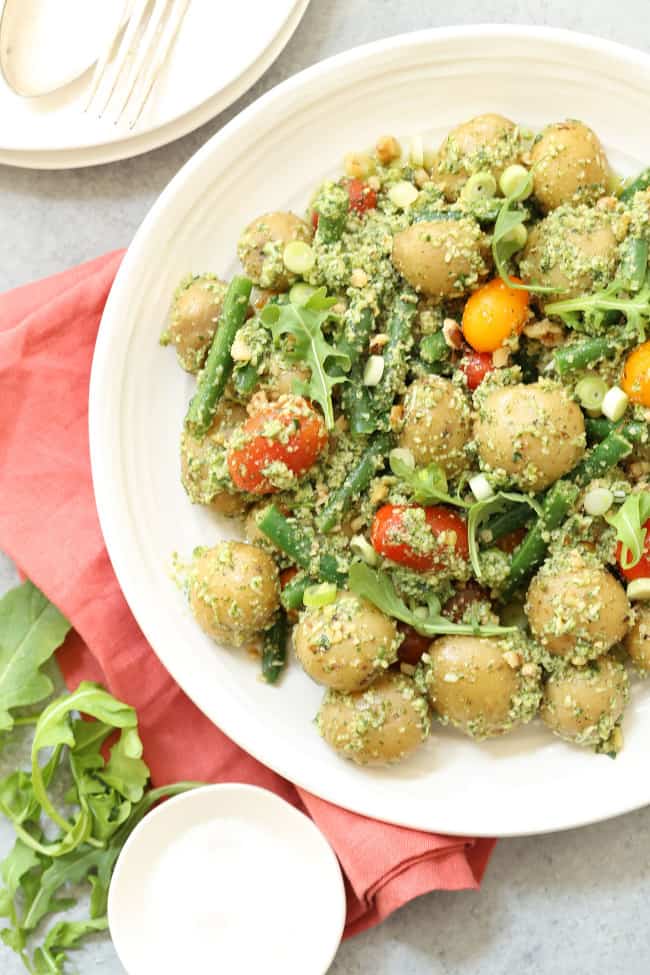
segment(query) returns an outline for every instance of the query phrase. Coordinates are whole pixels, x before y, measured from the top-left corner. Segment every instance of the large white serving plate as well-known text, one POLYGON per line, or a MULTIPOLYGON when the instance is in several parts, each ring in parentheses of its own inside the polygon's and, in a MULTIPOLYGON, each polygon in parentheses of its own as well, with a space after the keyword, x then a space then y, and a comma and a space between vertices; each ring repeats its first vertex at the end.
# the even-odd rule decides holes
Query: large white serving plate
POLYGON ((184 553, 233 533, 232 526, 189 504, 179 483, 178 439, 192 381, 157 342, 172 290, 183 273, 210 269, 226 277, 235 270, 235 244, 241 228, 255 215, 276 208, 303 208, 315 182, 336 170, 345 151, 370 145, 380 133, 406 137, 422 132, 434 144, 454 124, 483 111, 497 111, 534 127, 568 116, 582 118, 601 135, 615 168, 630 173, 650 160, 650 129, 638 122, 650 114, 650 56, 606 41, 562 31, 504 26, 486 26, 428 31, 393 38, 350 51, 306 70, 265 95, 218 134, 181 170, 152 209, 129 250, 108 301, 97 344, 90 391, 90 430, 94 485, 103 532, 116 573, 135 616, 159 658, 200 708, 233 739, 263 762, 315 794, 368 816, 425 830, 474 835, 526 834, 572 827, 619 814, 650 802, 647 754, 650 737, 650 689, 635 685, 624 726, 626 747, 615 762, 557 741, 536 724, 499 740, 479 745, 438 727, 411 761, 388 770, 361 770, 335 756, 311 726, 322 692, 294 664, 278 689, 259 682, 256 664, 242 652, 216 647, 200 632, 169 575, 171 552, 184 553))

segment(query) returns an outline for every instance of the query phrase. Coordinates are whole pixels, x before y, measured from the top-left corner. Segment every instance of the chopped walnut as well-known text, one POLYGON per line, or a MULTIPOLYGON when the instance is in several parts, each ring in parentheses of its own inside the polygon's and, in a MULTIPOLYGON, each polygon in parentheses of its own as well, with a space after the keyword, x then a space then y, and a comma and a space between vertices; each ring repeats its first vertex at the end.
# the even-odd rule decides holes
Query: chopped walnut
POLYGON ((392 430, 397 430, 400 426, 403 420, 404 412, 404 407, 399 404, 392 407, 390 413, 390 426, 392 430))
POLYGON ((505 368, 508 364, 511 352, 511 350, 506 346, 502 346, 492 352, 492 361, 494 368, 505 368))
POLYGON ((234 361, 241 362, 249 362, 252 355, 252 351, 247 344, 239 332, 238 332, 232 345, 231 350, 231 356, 234 361))
POLYGON ((521 668, 522 664, 522 659, 521 655, 517 652, 512 650, 504 653, 503 656, 504 659, 510 668, 514 670, 521 668))
POLYGON ((390 337, 385 333, 379 333, 370 339, 369 349, 370 353, 373 354, 379 353, 388 342, 390 337))
POLYGON ((535 678, 539 677, 540 673, 540 669, 538 665, 533 663, 528 662, 524 664, 521 668, 522 676, 526 677, 535 678))
POLYGON ((373 175, 367 179, 367 183, 369 187, 377 192, 381 189, 381 181, 378 177, 373 175))
POLYGON ((596 204, 596 208, 603 210, 610 211, 615 209, 618 202, 616 198, 612 196, 603 196, 598 200, 596 204))
POLYGON ((352 270, 350 278, 351 287, 362 288, 368 283, 368 276, 366 272, 359 268, 356 268, 352 270))
POLYGON ((419 168, 415 170, 413 178, 415 183, 418 188, 423 188, 426 184, 430 182, 430 176, 426 169, 423 168, 419 168))
POLYGON ((375 168, 374 163, 370 156, 366 153, 356 152, 350 152, 344 156, 344 167, 346 176, 352 179, 364 179, 371 175, 375 168))
POLYGON ((375 505, 386 499, 389 493, 389 488, 387 484, 383 482, 376 482, 373 487, 370 493, 370 502, 375 505))
POLYGON ((267 408, 269 404, 269 399, 264 391, 255 392, 245 407, 249 416, 253 416, 267 408))
POLYGON ((375 149, 376 155, 379 161, 383 165, 387 165, 391 162, 399 158, 401 154, 401 148, 399 143, 395 137, 391 136, 382 136, 377 141, 375 149))
POLYGON ((463 335, 459 323, 455 320, 450 318, 446 318, 443 323, 442 331, 446 344, 451 348, 457 350, 461 349, 463 345, 463 335))
POLYGON ((523 332, 526 337, 540 341, 544 345, 550 347, 556 346, 564 341, 565 332, 564 327, 559 323, 545 318, 538 321, 534 321, 524 327, 523 332))

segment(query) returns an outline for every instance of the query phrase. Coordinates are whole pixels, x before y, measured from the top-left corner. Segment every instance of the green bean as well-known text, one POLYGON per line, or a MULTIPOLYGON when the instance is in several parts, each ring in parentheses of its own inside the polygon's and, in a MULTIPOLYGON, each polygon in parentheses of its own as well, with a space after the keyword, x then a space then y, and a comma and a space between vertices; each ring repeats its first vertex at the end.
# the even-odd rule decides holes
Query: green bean
POLYGON ((323 532, 329 532, 339 523, 342 515, 348 508, 353 499, 359 496, 365 489, 376 472, 381 465, 392 444, 392 438, 387 434, 380 434, 371 441, 356 465, 350 472, 340 487, 331 493, 328 501, 322 511, 316 519, 316 526, 323 532))
POLYGON ((275 683, 287 664, 287 650, 288 624, 285 612, 280 610, 273 625, 264 633, 261 664, 263 679, 270 684, 275 683))
POLYGON ((490 544, 491 543, 511 533, 519 530, 535 517, 533 509, 522 503, 513 505, 511 509, 490 518, 481 529, 481 534, 485 533, 489 535, 490 544))
POLYGON ((637 192, 647 190, 650 186, 650 167, 640 173, 630 184, 625 187, 619 195, 619 199, 624 202, 629 202, 637 192))
POLYGON ((648 244, 644 239, 630 237, 624 240, 620 249, 621 256, 617 276, 625 290, 635 292, 639 291, 644 283, 648 268, 648 244))
POLYGON ((561 479, 549 491, 544 500, 541 515, 513 555, 510 571, 501 594, 503 600, 508 601, 516 590, 529 578, 543 561, 547 553, 549 533, 559 526, 564 520, 579 494, 579 490, 577 486, 561 479))
POLYGON ((433 334, 423 337, 419 345, 420 356, 425 363, 433 364, 449 361, 451 350, 447 344, 442 331, 433 334))
POLYGON ((246 397, 250 395, 259 381, 259 375, 257 369, 249 363, 233 371, 233 385, 236 392, 240 397, 246 397))
POLYGON ((225 297, 222 311, 205 365, 199 377, 196 391, 190 403, 185 422, 189 431, 198 436, 205 434, 211 425, 219 402, 232 371, 233 364, 231 349, 237 332, 245 320, 252 286, 251 280, 243 276, 235 276, 229 284, 225 297))
POLYGON ((588 440, 599 442, 605 439, 612 431, 617 430, 628 440, 635 444, 647 441, 648 431, 646 424, 638 421, 632 421, 626 424, 616 423, 604 417, 592 418, 586 417, 585 424, 588 440))
POLYGON ((281 596, 281 602, 286 611, 302 609, 303 605, 303 598, 305 590, 310 586, 316 584, 318 580, 310 577, 304 572, 298 572, 286 585, 282 591, 281 596))
POLYGON ((461 211, 442 211, 438 209, 423 207, 422 209, 413 212, 413 223, 424 222, 432 222, 446 220, 461 220, 466 214, 461 211))
POLYGON ((330 244, 339 240, 345 227, 349 208, 349 192, 339 184, 330 182, 324 185, 322 192, 313 204, 313 209, 318 215, 318 221, 316 237, 326 244, 330 244))
POLYGON ((357 435, 373 431, 375 427, 372 411, 369 388, 363 385, 364 357, 367 350, 369 340, 374 324, 374 316, 371 308, 366 305, 352 305, 346 315, 343 333, 339 346, 350 357, 351 367, 347 375, 348 381, 343 385, 342 398, 343 410, 349 422, 352 434, 357 435))
MULTIPOLYGON (((313 539, 290 522, 274 505, 269 505, 257 523, 260 531, 265 535, 298 566, 308 571, 313 570, 313 539)), ((345 575, 339 571, 336 557, 327 553, 320 556, 317 563, 317 573, 321 580, 339 585, 345 582, 345 575)))
POLYGON ((560 376, 564 376, 569 372, 585 369, 604 359, 612 359, 629 345, 635 342, 636 338, 627 330, 619 330, 606 336, 589 338, 570 344, 565 345, 557 349, 554 354, 555 367, 560 376))
POLYGON ((417 295, 413 292, 406 292, 397 296, 394 301, 387 329, 388 339, 383 351, 384 369, 380 382, 374 389, 372 396, 373 411, 377 419, 377 425, 388 425, 388 415, 395 397, 402 387, 408 368, 408 357, 413 344, 412 326, 417 310, 417 295))
POLYGON ((595 446, 584 460, 569 475, 578 485, 584 486, 594 479, 600 477, 621 460, 630 454, 633 449, 632 443, 614 428, 602 442, 595 446))

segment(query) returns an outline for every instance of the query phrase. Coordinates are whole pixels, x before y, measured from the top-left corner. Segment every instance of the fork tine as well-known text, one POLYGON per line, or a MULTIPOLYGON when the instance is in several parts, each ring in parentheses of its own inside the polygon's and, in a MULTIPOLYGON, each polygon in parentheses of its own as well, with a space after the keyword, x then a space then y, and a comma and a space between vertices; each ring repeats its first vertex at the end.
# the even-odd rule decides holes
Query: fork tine
POLYGON ((124 0, 121 14, 116 24, 115 29, 108 42, 97 61, 92 77, 89 94, 84 107, 84 112, 87 112, 99 87, 107 65, 113 52, 115 45, 124 25, 132 0, 124 0))
POLYGON ((102 103, 98 114, 101 118, 111 99, 124 66, 130 54, 137 32, 140 27, 145 14, 149 6, 150 0, 135 0, 130 18, 114 59, 109 68, 109 74, 108 93, 102 103))
POLYGON ((170 0, 155 0, 154 7, 146 27, 144 34, 139 43, 137 53, 129 75, 128 81, 124 86, 125 92, 115 113, 114 123, 118 123, 142 73, 145 63, 151 54, 155 55, 155 47, 161 32, 161 28, 170 0))
POLYGON ((173 0, 173 6, 157 51, 156 50, 153 62, 146 75, 142 86, 141 93, 135 105, 135 111, 129 123, 129 128, 133 129, 137 123, 156 83, 159 74, 167 60, 175 40, 179 32, 191 0, 173 0))

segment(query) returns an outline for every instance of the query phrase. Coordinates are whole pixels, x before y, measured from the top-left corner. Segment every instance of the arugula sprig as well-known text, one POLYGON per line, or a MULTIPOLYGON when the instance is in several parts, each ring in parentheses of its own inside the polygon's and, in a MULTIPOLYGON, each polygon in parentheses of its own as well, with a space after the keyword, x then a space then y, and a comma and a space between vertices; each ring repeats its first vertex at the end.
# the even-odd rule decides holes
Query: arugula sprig
POLYGON ((338 317, 331 310, 337 298, 327 296, 326 289, 322 287, 316 290, 304 304, 298 304, 290 300, 285 304, 268 304, 261 313, 261 320, 271 331, 275 341, 284 335, 290 335, 294 341, 286 356, 291 360, 306 363, 310 370, 310 379, 305 382, 294 379, 294 391, 318 403, 322 409, 327 429, 331 430, 334 426, 334 414, 332 400, 332 391, 335 385, 348 381, 342 374, 350 369, 350 359, 348 355, 329 342, 323 333, 323 326, 329 321, 338 321, 338 317))
POLYGON ((511 492, 499 492, 494 497, 475 502, 470 508, 467 521, 469 551, 471 564, 476 578, 480 581, 482 577, 482 568, 480 556, 479 541, 480 530, 485 521, 493 515, 501 512, 513 504, 526 504, 539 516, 542 512, 541 506, 532 496, 511 492))
POLYGON ((499 275, 508 287, 515 290, 523 290, 540 294, 555 293, 560 289, 527 283, 521 284, 513 280, 509 275, 508 264, 513 255, 524 247, 527 236, 525 222, 530 216, 529 210, 520 204, 533 192, 533 172, 528 170, 514 186, 509 195, 504 198, 497 215, 492 236, 492 253, 495 266, 499 275))
POLYGON ((409 462, 403 451, 398 448, 390 452, 389 463, 392 473, 407 486, 415 501, 422 504, 428 504, 439 502, 463 508, 469 508, 470 504, 462 499, 459 495, 450 495, 448 491, 448 482, 444 471, 439 465, 432 463, 423 468, 417 468, 409 462))
POLYGON ((504 635, 515 631, 517 627, 505 627, 494 624, 457 624, 440 615, 439 602, 435 599, 430 601, 427 616, 420 616, 410 609, 398 595, 388 573, 380 569, 374 569, 363 563, 353 563, 349 573, 349 587, 351 591, 366 599, 383 612, 411 626, 419 633, 429 636, 452 634, 460 635, 495 636, 504 635))
MULTIPOLYGON (((105 929, 108 888, 116 860, 130 833, 156 802, 201 784, 188 782, 148 791, 149 769, 143 761, 135 711, 96 684, 82 682, 74 693, 53 700, 41 713, 27 719, 35 722, 30 773, 18 769, 0 781, 0 812, 12 822, 17 839, 13 848, 0 867, 0 916, 9 922, 0 932, 1 941, 19 954, 27 971, 34 975, 63 973, 68 949, 76 948, 87 934, 105 929), (70 909, 77 901, 69 893, 71 884, 90 885, 89 919, 59 922, 34 946, 35 930, 44 918, 70 909), (64 798, 74 811, 65 814, 56 807, 50 797, 51 787, 62 778, 73 783, 64 798), (106 745, 117 732, 119 736, 106 755, 106 745), (44 749, 51 751, 46 763, 41 764, 44 749)), ((39 669, 65 637, 70 625, 30 582, 7 593, 0 602, 0 728, 8 730, 24 720, 11 711, 38 702, 53 689, 51 682, 39 669)))
POLYGON ((650 518, 650 491, 642 491, 635 494, 630 495, 616 512, 605 516, 607 522, 615 528, 617 533, 617 542, 621 542, 620 565, 625 571, 638 564, 644 552, 647 534, 647 523, 650 518))

